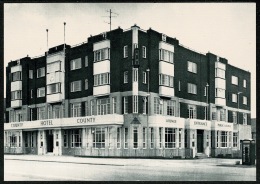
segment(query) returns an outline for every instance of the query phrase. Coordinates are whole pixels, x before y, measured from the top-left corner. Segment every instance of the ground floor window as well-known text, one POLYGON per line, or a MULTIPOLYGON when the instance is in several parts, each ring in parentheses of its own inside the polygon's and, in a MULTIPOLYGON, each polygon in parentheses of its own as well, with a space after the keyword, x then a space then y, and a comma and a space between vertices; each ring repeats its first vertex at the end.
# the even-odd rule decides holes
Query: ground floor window
POLYGON ((235 132, 233 134, 233 147, 237 147, 238 145, 238 134, 239 133, 235 132))
POLYGON ((227 132, 225 131, 221 131, 221 147, 227 147, 227 132))
POLYGON ((82 142, 81 139, 81 130, 79 129, 74 129, 76 130, 72 130, 71 135, 71 146, 72 148, 77 147, 81 147, 82 142))
POLYGON ((112 127, 108 127, 108 135, 109 145, 108 143, 109 148, 111 148, 112 142, 112 127))
POLYGON ((133 146, 134 148, 138 148, 138 129, 139 128, 135 127, 133 129, 133 146))
POLYGON ((162 127, 159 127, 159 148, 162 148, 162 127))
POLYGON ((146 146, 146 128, 143 128, 143 147, 145 150, 146 146))
POLYGON ((179 129, 179 147, 181 147, 181 139, 182 129, 179 129))
POLYGON ((93 128, 94 133, 93 138, 93 147, 96 148, 105 148, 105 128, 93 128))
POLYGON ((121 146, 121 130, 118 126, 117 131, 117 148, 120 148, 121 146))
POLYGON ((128 128, 125 128, 124 142, 124 148, 127 149, 128 147, 128 128))
POLYGON ((64 130, 63 139, 63 143, 65 148, 68 147, 68 130, 64 130))
POLYGON ((10 138, 10 143, 11 145, 9 146, 13 147, 17 147, 17 136, 15 135, 11 135, 10 138))
POLYGON ((151 147, 153 150, 154 146, 154 128, 150 128, 151 136, 150 140, 151 138, 151 147))
POLYGON ((175 143, 176 145, 176 140, 175 136, 176 130, 175 128, 165 128, 165 148, 174 148, 176 147, 175 143))

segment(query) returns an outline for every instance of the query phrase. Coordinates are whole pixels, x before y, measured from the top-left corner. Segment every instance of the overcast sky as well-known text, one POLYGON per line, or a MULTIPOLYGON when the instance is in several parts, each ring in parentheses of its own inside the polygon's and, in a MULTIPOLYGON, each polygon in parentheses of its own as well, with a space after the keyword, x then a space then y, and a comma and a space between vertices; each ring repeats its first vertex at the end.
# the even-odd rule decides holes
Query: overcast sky
POLYGON ((109 21, 107 10, 111 9, 116 13, 112 19, 112 29, 118 28, 127 29, 136 24, 142 29, 146 30, 150 28, 167 35, 171 37, 176 37, 182 45, 203 53, 211 52, 227 59, 229 63, 235 66, 251 72, 251 91, 252 89, 251 101, 252 117, 256 118, 256 12, 256 8, 255 3, 83 3, 63 3, 30 4, 26 3, 22 4, 9 3, 4 5, 4 67, 6 67, 8 62, 27 56, 33 57, 44 54, 47 48, 47 42, 46 29, 49 29, 49 48, 63 43, 63 22, 66 22, 66 44, 73 45, 86 41, 90 34, 95 35, 109 30, 109 24, 105 23, 109 21))

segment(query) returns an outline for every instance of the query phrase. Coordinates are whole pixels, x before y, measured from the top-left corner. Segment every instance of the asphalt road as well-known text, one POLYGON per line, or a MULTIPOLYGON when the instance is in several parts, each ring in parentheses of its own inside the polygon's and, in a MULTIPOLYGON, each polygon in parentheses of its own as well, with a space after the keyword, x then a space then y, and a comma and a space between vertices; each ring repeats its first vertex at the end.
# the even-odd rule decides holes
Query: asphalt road
POLYGON ((61 157, 57 160, 52 157, 37 160, 34 158, 25 160, 18 157, 5 158, 4 167, 4 180, 9 181, 75 181, 79 180, 84 181, 256 181, 256 166, 249 166, 235 165, 236 160, 230 159, 208 159, 186 160, 175 160, 153 159, 121 159, 89 158, 61 157))

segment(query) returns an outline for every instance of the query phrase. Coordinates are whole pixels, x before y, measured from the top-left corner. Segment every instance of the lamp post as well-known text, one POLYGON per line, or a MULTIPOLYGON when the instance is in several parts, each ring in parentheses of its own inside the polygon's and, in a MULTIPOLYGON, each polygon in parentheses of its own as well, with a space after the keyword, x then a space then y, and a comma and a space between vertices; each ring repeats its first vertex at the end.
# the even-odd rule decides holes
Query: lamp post
POLYGON ((237 124, 239 124, 239 94, 243 93, 242 92, 238 92, 237 95, 237 100, 238 104, 237 111, 237 124))
POLYGON ((208 118, 208 89, 209 85, 207 82, 206 87, 206 121, 208 118))
MULTIPOLYGON (((149 129, 149 99, 148 101, 149 93, 149 75, 150 69, 148 69, 150 68, 146 69, 147 75, 147 144, 148 142, 148 141, 149 135, 148 137, 149 129)), ((147 146, 147 148, 149 148, 148 144, 147 146)))

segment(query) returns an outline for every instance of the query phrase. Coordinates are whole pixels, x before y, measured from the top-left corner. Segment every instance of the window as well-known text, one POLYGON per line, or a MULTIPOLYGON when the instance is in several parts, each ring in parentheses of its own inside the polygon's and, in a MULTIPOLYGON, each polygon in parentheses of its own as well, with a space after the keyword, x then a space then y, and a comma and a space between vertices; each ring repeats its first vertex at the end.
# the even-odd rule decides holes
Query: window
POLYGON ((243 125, 247 125, 247 114, 245 113, 243 113, 243 125))
POLYGON ((179 129, 179 148, 181 148, 181 142, 182 138, 181 140, 182 129, 179 129))
POLYGON ((232 102, 237 103, 237 94, 234 94, 233 92, 232 97, 232 102))
POLYGON ((33 88, 32 90, 31 88, 30 93, 31 98, 33 98, 33 88))
POLYGON ((20 90, 16 91, 12 91, 11 94, 11 100, 18 100, 22 99, 22 91, 20 90))
MULTIPOLYGON (((13 117, 13 122, 19 122, 23 121, 23 111, 21 110, 14 110, 16 111, 12 111, 14 112, 13 117)), ((10 113, 11 118, 12 117, 12 113, 10 113)))
POLYGON ((247 87, 247 83, 245 79, 243 81, 243 87, 246 88, 247 87))
POLYGON ((51 94, 60 93, 61 91, 61 83, 53 83, 55 84, 51 84, 47 85, 47 94, 51 94))
POLYGON ((238 133, 237 132, 233 132, 233 147, 237 147, 238 145, 238 133))
POLYGON ((238 77, 234 76, 232 76, 231 81, 232 79, 231 83, 235 85, 238 85, 238 77))
POLYGON ((197 94, 197 85, 189 83, 188 84, 188 93, 195 94, 197 94))
POLYGON ((174 128, 165 128, 165 148, 175 148, 175 142, 176 144, 175 140, 176 141, 175 137, 176 129, 174 128))
POLYGON ((144 46, 142 46, 142 54, 143 58, 146 58, 146 47, 144 46))
POLYGON ((112 127, 108 127, 108 147, 111 148, 112 142, 112 127))
POLYGON ((11 145, 9 146, 13 147, 17 147, 17 136, 18 135, 14 134, 10 136, 10 143, 11 145))
POLYGON ((63 133, 63 145, 64 147, 68 147, 68 130, 64 130, 63 133))
POLYGON ((88 90, 88 79, 85 79, 85 90, 88 90))
POLYGON ((19 81, 23 80, 22 79, 22 72, 20 71, 16 71, 18 72, 11 73, 11 77, 12 75, 11 80, 12 82, 19 81))
POLYGON ((138 96, 134 95, 133 98, 133 113, 138 113, 138 96))
POLYGON ((232 132, 231 131, 227 133, 229 133, 229 146, 227 147, 232 147, 232 132))
POLYGON ((237 123, 237 112, 232 112, 232 117, 234 125, 235 124, 237 123))
POLYGON ((143 72, 143 83, 146 84, 147 82, 146 76, 146 72, 143 72))
POLYGON ((85 56, 85 67, 88 67, 88 56, 85 56))
POLYGON ((98 99, 97 102, 97 115, 103 115, 110 114, 110 100, 109 98, 106 98, 102 99, 98 99))
POLYGON ((117 131, 117 148, 120 148, 121 146, 121 130, 118 126, 117 131))
POLYGON ((246 105, 247 105, 247 97, 243 96, 243 104, 246 105))
POLYGON ((90 114, 91 116, 94 115, 94 100, 91 100, 90 103, 90 114))
POLYGON ((192 119, 196 119, 196 106, 194 105, 188 105, 188 110, 189 118, 192 119))
POLYGON ((147 97, 143 97, 143 114, 146 114, 146 109, 147 97))
POLYGON ((89 110, 88 101, 86 101, 85 104, 85 116, 89 116, 89 110))
POLYGON ((41 87, 43 88, 38 88, 37 91, 37 97, 39 98, 40 97, 44 97, 45 95, 45 87, 41 87))
POLYGON ((171 100, 168 100, 167 103, 167 115, 174 116, 175 114, 175 101, 171 100))
POLYGON ((33 70, 29 70, 29 78, 32 79, 33 79, 33 70))
POLYGON ((151 147, 153 150, 154 146, 154 129, 152 126, 150 129, 151 135, 150 133, 151 137, 150 139, 151 141, 150 149, 151 147))
POLYGON ((117 98, 116 97, 112 97, 112 104, 113 102, 112 106, 113 104, 112 110, 112 114, 115 114, 117 110, 116 111, 117 107, 116 104, 117 106, 117 98))
POLYGON ((44 77, 45 75, 45 67, 44 67, 37 69, 37 78, 44 77))
POLYGON ((137 127, 133 127, 133 148, 138 148, 138 128, 137 127))
POLYGON ((162 127, 159 127, 159 148, 162 148, 162 127))
MULTIPOLYGON (((53 119, 57 119, 62 117, 62 106, 60 105, 54 105, 52 111, 52 117, 53 119)), ((49 118, 50 120, 50 115, 49 118)))
POLYGON ((128 71, 125 71, 124 74, 124 83, 128 83, 128 71))
POLYGON ((159 98, 155 97, 154 100, 154 114, 163 114, 163 100, 162 100, 159 98))
POLYGON ((172 63, 174 62, 174 56, 173 52, 167 51, 169 50, 160 49, 159 52, 159 60, 160 60, 172 63))
POLYGON ((35 133, 31 132, 30 137, 31 147, 34 147, 34 134, 35 133))
POLYGON ((37 110, 37 120, 41 120, 45 119, 45 107, 38 107, 37 110))
POLYGON ((188 71, 193 73, 197 73, 197 64, 193 62, 188 61, 188 71))
POLYGON ((124 137, 124 148, 127 149, 128 147, 128 138, 129 140, 128 135, 128 128, 125 128, 124 134, 125 132, 124 137))
POLYGON ((221 131, 221 136, 220 134, 221 138, 221 147, 227 147, 227 132, 225 131, 221 131))
POLYGON ((128 57, 128 46, 126 46, 128 45, 124 46, 124 58, 128 57))
POLYGON ((94 133, 93 138, 93 147, 96 148, 105 148, 105 128, 93 128, 94 133))
POLYGON ((146 149, 146 135, 147 131, 146 133, 147 129, 148 128, 143 128, 143 148, 146 149))
POLYGON ((178 86, 178 90, 181 91, 181 81, 179 81, 178 86))
POLYGON ((167 86, 172 87, 174 86, 174 83, 173 76, 171 76, 163 74, 159 74, 159 85, 167 86))
POLYGON ((219 68, 215 68, 215 77, 217 77, 225 79, 225 70, 219 68))
POLYGON ((47 69, 46 73, 53 73, 57 71, 61 71, 61 61, 54 61, 56 62, 48 63, 47 65, 47 69))
POLYGON ((70 69, 73 70, 80 69, 81 67, 81 58, 76 58, 78 59, 71 60, 70 63, 70 69))
POLYGON ((71 89, 70 87, 71 91, 72 92, 81 91, 81 81, 80 80, 78 81, 74 81, 70 83, 71 85, 70 84, 71 89))
POLYGON ((225 98, 225 90, 220 88, 215 88, 215 97, 221 98, 225 98))
POLYGON ((134 68, 133 69, 133 80, 134 82, 138 82, 138 69, 134 68))
POLYGON ((71 146, 72 148, 77 147, 81 147, 82 143, 81 136, 81 130, 79 129, 73 129, 75 130, 70 130, 72 131, 71 134, 71 146))
POLYGON ((81 103, 80 102, 78 103, 71 103, 71 106, 70 117, 80 117, 81 115, 81 103))
POLYGON ((123 97, 124 105, 124 114, 127 114, 128 112, 128 97, 123 97))
POLYGON ((100 74, 94 75, 94 86, 98 86, 103 85, 110 84, 110 73, 104 73, 100 74))
POLYGON ((221 109, 220 112, 220 121, 226 121, 226 110, 225 109, 221 109))
POLYGON ((99 50, 94 51, 94 62, 100 61, 108 59, 110 59, 110 49, 108 48, 104 48, 99 50))

